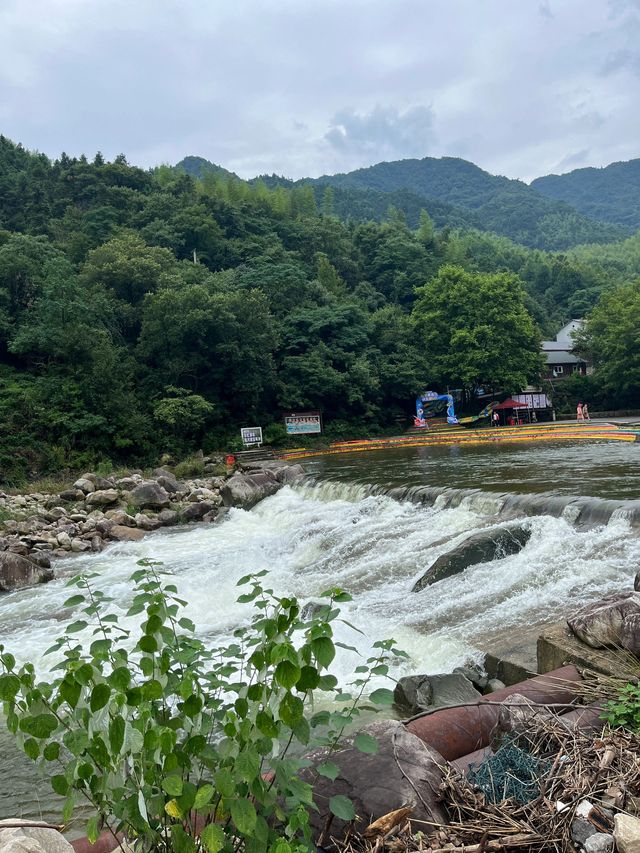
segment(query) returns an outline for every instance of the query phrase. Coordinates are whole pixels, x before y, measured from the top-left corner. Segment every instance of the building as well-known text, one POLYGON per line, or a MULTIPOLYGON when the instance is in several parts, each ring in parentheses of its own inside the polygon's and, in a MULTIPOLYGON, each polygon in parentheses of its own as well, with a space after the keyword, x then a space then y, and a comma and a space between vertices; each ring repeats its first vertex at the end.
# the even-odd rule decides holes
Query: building
POLYGON ((573 352, 574 343, 573 338, 576 332, 582 328, 584 321, 580 319, 574 319, 569 322, 558 332, 554 341, 542 341, 542 350, 546 359, 546 371, 543 378, 549 380, 565 378, 575 373, 585 375, 590 372, 590 366, 584 359, 573 352))

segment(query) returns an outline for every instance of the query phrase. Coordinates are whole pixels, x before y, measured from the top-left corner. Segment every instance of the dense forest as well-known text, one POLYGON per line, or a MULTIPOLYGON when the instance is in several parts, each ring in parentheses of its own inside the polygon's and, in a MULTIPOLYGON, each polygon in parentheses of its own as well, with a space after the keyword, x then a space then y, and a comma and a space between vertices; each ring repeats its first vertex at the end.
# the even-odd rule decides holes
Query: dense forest
MULTIPOLYGON (((286 410, 322 409, 329 436, 394 428, 411 413, 413 395, 426 388, 460 387, 469 395, 479 385, 512 392, 538 377, 540 334, 551 335, 570 316, 581 316, 597 306, 601 328, 607 328, 619 287, 631 315, 640 269, 640 238, 550 255, 467 226, 455 228, 423 209, 414 228, 397 206, 388 207, 385 222, 341 220, 336 212, 340 189, 243 181, 224 170, 206 170, 196 179, 182 167, 145 171, 128 164, 123 155, 108 163, 102 156, 49 160, 0 136, 0 482, 17 482, 34 472, 89 465, 101 459, 145 464, 162 452, 229 447, 241 425, 262 424, 270 442, 282 436, 281 416, 286 410)), ((638 384, 608 385, 602 390, 622 403, 634 397, 638 384)), ((608 360, 604 334, 584 342, 598 361, 608 360)))
POLYGON ((532 182, 531 186, 549 198, 566 202, 586 216, 636 229, 640 228, 640 158, 629 161, 614 163, 602 168, 581 168, 562 175, 550 175, 538 178, 532 182))
MULTIPOLYGON (((336 201, 335 212, 342 218, 360 221, 385 219, 389 202, 402 211, 410 227, 418 227, 420 208, 426 209, 438 226, 471 227, 509 237, 513 241, 529 247, 547 250, 564 250, 585 243, 605 243, 624 238, 632 233, 631 223, 614 224, 588 217, 564 201, 549 197, 520 181, 492 175, 470 162, 453 157, 425 158, 381 163, 348 173, 291 182, 273 175, 260 177, 269 186, 314 186, 319 202, 325 187, 334 188, 336 201)), ((195 177, 220 168, 200 158, 187 158, 178 165, 195 177)))

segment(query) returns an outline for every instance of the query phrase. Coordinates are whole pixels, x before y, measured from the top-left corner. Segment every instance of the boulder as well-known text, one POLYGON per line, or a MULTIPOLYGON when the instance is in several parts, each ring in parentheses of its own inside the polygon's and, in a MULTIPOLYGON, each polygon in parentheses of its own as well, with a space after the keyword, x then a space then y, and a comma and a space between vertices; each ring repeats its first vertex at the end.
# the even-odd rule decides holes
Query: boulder
POLYGON ((613 593, 597 603, 586 605, 567 621, 572 632, 581 640, 594 648, 621 647, 631 651, 640 650, 640 592, 613 593))
POLYGON ((175 494, 179 491, 180 487, 178 483, 175 478, 171 478, 161 475, 156 478, 156 482, 167 492, 171 494, 175 494))
POLYGON ((120 489, 125 491, 129 491, 135 488, 140 482, 140 477, 124 477, 116 480, 115 483, 116 487, 120 489))
POLYGON ((459 672, 448 674, 408 676, 399 680, 396 685, 394 692, 394 702, 399 711, 409 716, 413 716, 431 708, 442 707, 469 702, 474 702, 482 698, 482 694, 475 689, 471 681, 463 674, 459 672))
POLYGON ((141 529, 147 531, 152 531, 157 529, 163 525, 157 518, 150 517, 142 513, 137 513, 134 520, 136 526, 141 529))
POLYGON ((448 552, 440 556, 436 560, 414 586, 412 591, 417 592, 430 585, 445 578, 460 573, 470 566, 493 561, 518 553, 523 549, 529 540, 531 533, 530 526, 523 524, 511 524, 478 532, 468 537, 448 552))
POLYGON ((162 526, 170 526, 175 525, 179 522, 179 517, 178 512, 170 509, 163 509, 158 513, 157 518, 162 526))
POLYGON ((63 548, 70 548, 72 539, 69 533, 63 530, 64 531, 59 532, 56 537, 58 545, 59 545, 63 548))
POLYGON ((597 832, 587 838, 583 845, 584 853, 613 853, 614 847, 614 836, 607 833, 597 832))
POLYGON ((93 481, 84 476, 76 480, 73 484, 73 488, 81 491, 85 494, 91 493, 96 490, 93 481))
POLYGON ((225 507, 240 507, 248 509, 257 504, 260 500, 277 492, 283 486, 277 480, 274 474, 268 471, 250 474, 236 473, 221 487, 221 494, 225 507))
POLYGON ((614 817, 615 825, 613 834, 618 853, 640 853, 640 819, 627 814, 619 813, 614 817))
POLYGON ((640 571, 635 575, 634 584, 634 590, 636 591, 640 591, 640 571))
POLYGON ((150 508, 163 508, 169 505, 170 500, 169 495, 163 487, 154 481, 148 481, 137 486, 130 492, 131 503, 135 506, 141 509, 150 508))
POLYGON ((74 488, 62 491, 59 496, 60 500, 67 502, 71 502, 80 501, 84 499, 84 493, 79 489, 72 489, 74 488))
POLYGON ((95 490, 86 496, 86 504, 90 506, 99 506, 112 504, 118 502, 119 492, 114 488, 95 490))
POLYGON ((111 510, 106 513, 106 517, 114 523, 114 524, 132 527, 136 526, 135 518, 123 510, 119 509, 111 510))
POLYGON ((56 521, 67 516, 67 510, 63 507, 55 506, 46 512, 45 518, 49 521, 56 521))
POLYGON ((201 520, 206 515, 216 509, 213 504, 205 501, 201 501, 196 503, 190 503, 182 512, 182 517, 184 521, 194 521, 201 520))
POLYGON ((311 761, 311 766, 302 770, 299 776, 313 785, 315 802, 320 806, 318 811, 310 810, 310 819, 315 841, 329 825, 328 835, 341 839, 348 824, 336 817, 330 818, 328 806, 330 798, 337 795, 347 796, 351 800, 360 819, 359 827, 364 828, 376 819, 403 806, 411 807, 413 818, 431 823, 447 824, 447 816, 439 800, 439 790, 447 763, 437 752, 408 731, 397 721, 384 720, 368 725, 362 731, 378 740, 377 754, 363 753, 354 747, 355 734, 345 739, 343 748, 331 753, 326 747, 318 749, 304 756, 311 761), (316 773, 313 768, 329 760, 340 768, 339 776, 333 781, 316 773))
POLYGON ((305 476, 305 472, 302 466, 298 464, 285 464, 285 465, 275 470, 274 473, 278 482, 284 485, 292 485, 302 480, 305 476))
POLYGON ((40 566, 34 561, 15 553, 7 551, 0 553, 0 591, 10 591, 50 581, 55 577, 50 567, 40 566))
POLYGON ((134 541, 132 542, 140 541, 144 536, 144 531, 137 528, 128 527, 123 525, 112 525, 109 536, 117 541, 134 541))
POLYGON ((74 853, 74 847, 57 830, 44 826, 37 826, 38 821, 24 821, 20 819, 11 818, 0 821, 0 853, 74 853), (18 824, 25 824, 23 827, 18 824))

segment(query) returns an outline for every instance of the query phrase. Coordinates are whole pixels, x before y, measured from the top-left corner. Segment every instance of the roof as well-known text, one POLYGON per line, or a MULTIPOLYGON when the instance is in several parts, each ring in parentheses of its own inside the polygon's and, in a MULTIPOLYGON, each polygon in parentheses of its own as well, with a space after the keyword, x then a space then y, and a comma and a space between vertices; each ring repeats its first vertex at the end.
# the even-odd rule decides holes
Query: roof
POLYGON ((556 351, 552 352, 545 352, 547 365, 575 364, 586 363, 584 359, 580 358, 572 353, 563 351, 556 351))
POLYGON ((565 341, 558 341, 555 340, 551 341, 542 341, 542 350, 546 352, 547 351, 551 351, 566 352, 571 350, 573 346, 573 342, 565 341))
POLYGON ((510 409, 517 408, 528 408, 527 403, 518 402, 512 398, 508 398, 501 403, 497 405, 493 406, 493 411, 498 410, 510 409))

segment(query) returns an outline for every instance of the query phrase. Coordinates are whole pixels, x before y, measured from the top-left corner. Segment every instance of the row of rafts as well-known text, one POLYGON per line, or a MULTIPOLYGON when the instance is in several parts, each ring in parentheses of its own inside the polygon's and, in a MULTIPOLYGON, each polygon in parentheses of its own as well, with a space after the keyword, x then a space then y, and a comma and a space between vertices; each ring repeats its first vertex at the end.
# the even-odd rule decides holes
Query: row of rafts
POLYGON ((486 515, 504 518, 546 515, 563 519, 580 528, 588 528, 609 523, 613 520, 624 519, 633 527, 640 527, 640 500, 613 500, 598 498, 543 493, 529 494, 486 492, 479 489, 461 489, 433 486, 412 486, 390 487, 379 485, 356 485, 327 480, 318 481, 309 476, 304 488, 309 489, 319 497, 326 493, 326 497, 341 497, 348 500, 357 500, 372 496, 385 496, 397 500, 443 509, 460 507, 486 515))

